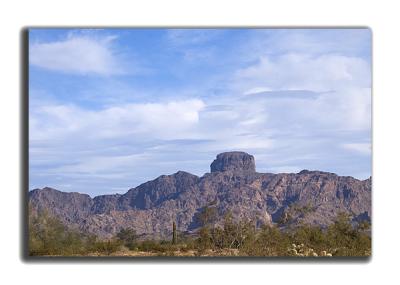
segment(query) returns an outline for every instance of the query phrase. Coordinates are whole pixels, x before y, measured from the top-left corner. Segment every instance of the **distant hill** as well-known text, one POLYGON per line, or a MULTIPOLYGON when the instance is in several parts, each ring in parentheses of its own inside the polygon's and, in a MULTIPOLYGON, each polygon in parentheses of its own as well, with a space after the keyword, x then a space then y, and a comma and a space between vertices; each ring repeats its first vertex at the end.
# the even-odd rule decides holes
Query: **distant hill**
POLYGON ((214 208, 217 215, 214 224, 221 224, 226 213, 230 212, 235 220, 253 220, 256 226, 274 223, 293 224, 306 223, 324 227, 330 224, 339 212, 346 212, 356 221, 371 220, 371 178, 362 181, 348 176, 339 176, 332 173, 304 170, 298 173, 284 174, 256 173, 254 156, 242 152, 226 152, 218 155, 211 165, 211 172, 201 177, 181 171, 171 175, 163 175, 129 190, 126 194, 104 195, 92 198, 85 194, 63 192, 50 188, 36 189, 29 192, 29 201, 34 211, 46 209, 69 227, 92 233, 104 238, 112 236, 122 228, 130 227, 143 237, 164 238, 171 235, 171 225, 175 221, 179 232, 194 232, 200 228, 199 215, 206 207, 214 208))

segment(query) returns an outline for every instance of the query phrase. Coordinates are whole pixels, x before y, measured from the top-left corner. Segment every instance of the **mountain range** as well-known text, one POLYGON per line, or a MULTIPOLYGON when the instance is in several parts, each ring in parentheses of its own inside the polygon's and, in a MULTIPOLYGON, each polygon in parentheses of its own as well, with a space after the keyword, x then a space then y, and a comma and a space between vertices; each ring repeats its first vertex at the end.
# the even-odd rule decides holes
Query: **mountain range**
POLYGON ((296 224, 304 223, 324 227, 328 226, 340 212, 348 213, 354 221, 371 220, 371 177, 365 180, 359 180, 349 176, 340 176, 328 172, 304 170, 298 173, 283 173, 277 174, 256 172, 255 160, 253 156, 243 152, 227 152, 217 155, 210 167, 211 172, 200 177, 181 170, 171 175, 163 175, 129 190, 124 194, 103 195, 92 198, 86 194, 62 192, 48 187, 29 191, 29 205, 35 211, 45 210, 58 218, 68 227, 97 235, 103 238, 110 238, 123 228, 133 228, 142 238, 166 238, 171 236, 173 221, 180 233, 195 233, 201 226, 199 217, 206 207, 215 209, 216 217, 213 223, 221 224, 225 215, 229 212, 235 220, 252 220, 258 228, 264 224, 282 224, 282 222, 296 224))

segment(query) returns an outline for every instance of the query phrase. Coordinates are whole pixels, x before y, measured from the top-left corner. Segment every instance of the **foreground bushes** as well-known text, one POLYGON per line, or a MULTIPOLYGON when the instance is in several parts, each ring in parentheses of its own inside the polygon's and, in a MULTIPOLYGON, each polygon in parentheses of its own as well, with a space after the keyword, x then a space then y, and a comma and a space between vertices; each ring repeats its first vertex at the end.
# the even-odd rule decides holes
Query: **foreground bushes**
POLYGON ((277 227, 270 225, 266 225, 257 230, 252 222, 233 222, 229 215, 226 217, 223 225, 219 227, 212 226, 205 224, 199 232, 199 238, 196 240, 198 249, 203 252, 209 249, 213 250, 217 252, 223 249, 236 249, 239 255, 248 256, 360 256, 367 256, 371 255, 371 238, 368 232, 370 228, 369 222, 362 222, 356 225, 352 224, 349 216, 341 212, 334 222, 326 230, 319 227, 307 225, 277 227))
POLYGON ((69 255, 79 253, 83 250, 83 241, 81 237, 78 233, 70 231, 66 231, 65 226, 59 221, 45 212, 41 212, 40 214, 34 215, 30 214, 29 219, 29 255, 69 255))
POLYGON ((29 220, 28 245, 29 255, 34 256, 47 256, 45 255, 58 256, 87 255, 90 253, 100 253, 106 255, 108 255, 120 249, 123 243, 119 239, 105 240, 99 240, 96 236, 92 235, 83 234, 80 232, 68 229, 57 219, 45 212, 34 213, 30 210, 29 220))
POLYGON ((275 226, 264 226, 257 230, 251 221, 234 222, 231 216, 227 214, 222 225, 218 226, 205 222, 199 231, 197 237, 180 236, 175 242, 170 241, 138 240, 136 233, 133 229, 122 229, 114 238, 107 240, 99 240, 96 236, 84 234, 66 228, 60 221, 43 212, 38 214, 31 213, 29 219, 29 255, 58 255, 62 256, 85 255, 117 255, 124 253, 151 253, 155 255, 164 255, 168 256, 189 254, 196 255, 231 255, 254 256, 365 256, 371 255, 371 239, 368 233, 369 224, 364 222, 356 225, 352 225, 349 217, 344 214, 338 215, 336 221, 326 229, 304 225, 293 227, 279 228, 275 226))

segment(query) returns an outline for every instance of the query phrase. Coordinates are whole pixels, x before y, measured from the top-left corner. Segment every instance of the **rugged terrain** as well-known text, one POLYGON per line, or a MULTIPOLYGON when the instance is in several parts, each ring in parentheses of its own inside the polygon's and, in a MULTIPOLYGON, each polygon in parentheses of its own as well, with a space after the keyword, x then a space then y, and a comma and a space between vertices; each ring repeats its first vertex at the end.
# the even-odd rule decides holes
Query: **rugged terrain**
POLYGON ((114 235, 122 228, 133 228, 142 237, 163 238, 171 235, 172 223, 176 222, 178 232, 194 232, 200 228, 199 214, 207 207, 216 209, 217 217, 213 222, 217 224, 221 223, 226 213, 230 212, 235 220, 253 220, 257 226, 274 223, 296 224, 305 223, 325 227, 331 223, 339 212, 346 212, 355 220, 371 220, 371 178, 361 181, 352 177, 325 172, 304 170, 298 173, 283 174, 260 173, 256 172, 254 156, 243 152, 226 152, 218 155, 211 165, 211 172, 200 177, 183 171, 170 175, 163 175, 151 181, 144 183, 122 195, 103 195, 92 198, 85 194, 63 192, 50 188, 36 189, 29 192, 29 203, 35 211, 46 210, 57 217, 68 226, 106 238, 114 235))

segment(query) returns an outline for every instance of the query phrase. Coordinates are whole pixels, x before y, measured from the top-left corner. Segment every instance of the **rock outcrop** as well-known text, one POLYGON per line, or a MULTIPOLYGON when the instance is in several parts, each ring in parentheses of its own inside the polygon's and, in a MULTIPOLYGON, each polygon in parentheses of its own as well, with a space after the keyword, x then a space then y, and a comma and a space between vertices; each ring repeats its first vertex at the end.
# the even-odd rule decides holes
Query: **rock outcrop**
POLYGON ((235 219, 252 220, 258 226, 264 224, 277 223, 290 217, 290 223, 297 224, 301 222, 325 227, 331 223, 339 212, 345 212, 351 215, 354 220, 371 220, 371 179, 361 181, 351 177, 345 177, 326 172, 305 170, 298 173, 282 174, 256 173, 254 156, 241 152, 229 152, 218 155, 211 165, 211 172, 200 177, 181 171, 171 175, 163 175, 151 181, 144 183, 122 195, 104 195, 91 198, 87 195, 76 193, 65 193, 51 188, 37 189, 29 192, 29 202, 36 211, 46 209, 59 218, 70 227, 96 234, 102 237, 111 237, 122 228, 132 227, 141 235, 156 238, 164 238, 171 235, 171 222, 175 222, 180 232, 196 231, 200 226, 198 217, 205 207, 214 207, 217 213, 216 224, 222 223, 224 215, 229 211, 235 219))
POLYGON ((253 156, 248 154, 244 152, 227 152, 218 154, 216 158, 212 163, 210 167, 212 172, 222 172, 226 171, 243 172, 255 172, 255 161, 253 156))

